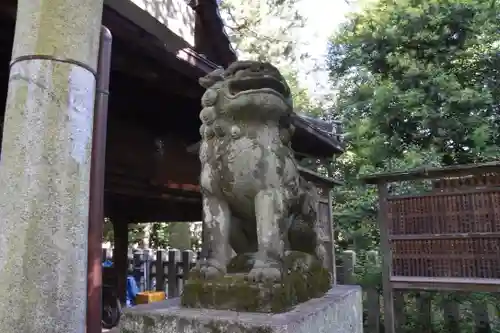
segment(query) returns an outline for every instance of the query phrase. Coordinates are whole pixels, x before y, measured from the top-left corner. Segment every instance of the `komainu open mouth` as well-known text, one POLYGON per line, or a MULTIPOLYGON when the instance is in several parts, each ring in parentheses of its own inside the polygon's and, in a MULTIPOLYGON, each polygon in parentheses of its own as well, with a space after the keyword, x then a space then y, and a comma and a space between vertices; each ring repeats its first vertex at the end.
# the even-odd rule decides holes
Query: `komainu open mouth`
POLYGON ((278 70, 270 64, 250 61, 246 62, 238 62, 229 67, 226 72, 226 76, 229 80, 228 86, 230 94, 234 96, 240 93, 264 89, 271 90, 279 94, 284 98, 289 98, 290 94, 290 91, 284 80, 278 70))
POLYGON ((287 89, 284 84, 280 81, 272 77, 266 76, 262 76, 260 77, 251 77, 231 80, 229 84, 229 91, 233 96, 246 91, 262 89, 266 88, 271 89, 282 95, 284 97, 288 97, 288 93, 287 89))

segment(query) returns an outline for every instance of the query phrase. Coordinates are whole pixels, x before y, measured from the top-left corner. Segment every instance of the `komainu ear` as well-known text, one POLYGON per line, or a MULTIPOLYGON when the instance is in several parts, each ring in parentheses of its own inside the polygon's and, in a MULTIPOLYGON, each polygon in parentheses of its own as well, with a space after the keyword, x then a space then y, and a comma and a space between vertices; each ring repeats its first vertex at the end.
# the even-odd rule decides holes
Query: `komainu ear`
POLYGON ((204 76, 199 79, 199 83, 203 88, 207 89, 213 86, 216 82, 223 81, 224 77, 223 78, 224 70, 225 69, 219 68, 204 76))

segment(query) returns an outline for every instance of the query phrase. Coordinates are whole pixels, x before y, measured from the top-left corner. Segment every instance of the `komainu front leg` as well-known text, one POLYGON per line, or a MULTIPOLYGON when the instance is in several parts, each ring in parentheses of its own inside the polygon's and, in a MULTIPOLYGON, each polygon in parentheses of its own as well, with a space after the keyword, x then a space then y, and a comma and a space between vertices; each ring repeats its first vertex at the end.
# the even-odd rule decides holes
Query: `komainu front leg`
POLYGON ((282 276, 284 249, 284 243, 283 238, 286 233, 283 229, 285 219, 287 211, 283 193, 278 189, 272 189, 259 192, 255 199, 256 224, 257 228, 258 250, 255 261, 254 266, 247 276, 248 280, 256 282, 265 281, 279 281, 282 276))
POLYGON ((203 199, 204 227, 204 246, 206 246, 207 255, 206 260, 202 262, 198 268, 201 277, 207 279, 214 279, 224 275, 226 272, 226 267, 228 259, 229 238, 230 218, 231 216, 229 208, 226 202, 212 195, 205 195, 203 199))

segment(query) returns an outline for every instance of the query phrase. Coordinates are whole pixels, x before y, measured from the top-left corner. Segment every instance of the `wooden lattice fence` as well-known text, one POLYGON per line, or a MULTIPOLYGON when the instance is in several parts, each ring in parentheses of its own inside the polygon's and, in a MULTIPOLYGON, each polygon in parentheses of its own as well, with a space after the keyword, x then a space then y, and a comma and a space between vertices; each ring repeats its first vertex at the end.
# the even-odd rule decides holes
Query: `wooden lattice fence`
POLYGON ((382 268, 382 279, 384 294, 385 329, 387 333, 395 333, 402 324, 393 315, 400 305, 394 303, 394 295, 402 290, 427 291, 496 292, 500 291, 500 162, 478 165, 471 165, 429 169, 420 169, 407 172, 374 175, 364 178, 368 184, 377 184, 379 192, 379 217, 383 263, 382 268), (408 182, 419 183, 419 190, 404 194, 398 193, 398 186, 404 183, 408 190, 408 182))

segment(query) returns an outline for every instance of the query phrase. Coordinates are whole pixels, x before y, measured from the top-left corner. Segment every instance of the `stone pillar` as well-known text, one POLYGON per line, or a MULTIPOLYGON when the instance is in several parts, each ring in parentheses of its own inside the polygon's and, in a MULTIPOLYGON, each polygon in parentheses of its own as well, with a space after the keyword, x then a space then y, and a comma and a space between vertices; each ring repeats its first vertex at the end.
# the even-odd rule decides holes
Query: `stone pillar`
POLYGON ((45 1, 19 0, 3 135, 0 170, 0 332, 46 333, 85 333, 87 275, 87 233, 89 194, 90 155, 92 139, 95 80, 103 0, 57 0, 45 1))
POLYGON ((128 270, 128 246, 129 242, 128 237, 128 223, 127 219, 117 215, 112 221, 114 230, 114 243, 113 260, 117 281, 117 294, 123 304, 126 302, 126 289, 128 270))

